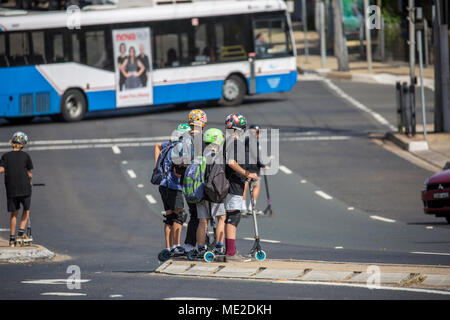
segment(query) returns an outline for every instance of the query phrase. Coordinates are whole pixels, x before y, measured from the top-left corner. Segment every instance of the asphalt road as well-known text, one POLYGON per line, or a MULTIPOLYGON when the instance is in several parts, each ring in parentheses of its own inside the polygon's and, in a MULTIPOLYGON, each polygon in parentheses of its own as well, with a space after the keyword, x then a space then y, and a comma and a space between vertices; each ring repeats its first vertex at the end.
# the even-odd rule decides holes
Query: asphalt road
MULTIPOLYGON (((446 296, 422 292, 379 290, 360 288, 281 284, 159 276, 149 273, 158 266, 157 255, 163 246, 162 206, 157 188, 149 183, 152 166, 154 137, 168 136, 179 122, 185 121, 188 111, 166 107, 155 110, 149 108, 92 114, 83 122, 69 124, 40 119, 28 125, 0 127, 0 139, 6 142, 15 130, 24 130, 34 142, 39 141, 40 150, 29 150, 35 166, 33 182, 46 184, 33 190, 32 209, 33 234, 37 242, 57 253, 72 258, 57 262, 26 265, 0 265, 0 297, 4 299, 44 299, 65 298, 54 292, 73 294, 67 299, 164 299, 174 297, 194 297, 226 299, 286 300, 293 299, 445 299, 446 296), (68 290, 65 283, 23 282, 29 280, 68 279, 67 267, 71 265, 79 266, 83 280, 80 289, 68 290)), ((222 127, 224 117, 231 112, 241 112, 252 123, 258 123, 264 127, 280 129, 280 153, 277 159, 282 167, 277 175, 268 177, 275 216, 259 219, 263 247, 269 258, 282 258, 383 263, 450 264, 449 226, 441 219, 425 216, 421 210, 420 192, 423 182, 430 173, 383 149, 368 138, 368 132, 385 132, 387 128, 339 97, 320 81, 300 82, 291 92, 249 98, 241 107, 229 108, 200 105, 208 114, 208 127, 222 127)), ((250 249, 253 232, 252 219, 243 218, 238 233, 238 250, 245 252, 250 249)), ((4 207, 0 220, 0 228, 8 228, 8 216, 4 207)), ((266 204, 264 188, 258 204, 262 210, 266 204)), ((361 92, 372 88, 365 85, 360 87, 361 92)), ((0 194, 6 194, 2 184, 0 194)), ((374 102, 370 107, 378 108, 374 102)))

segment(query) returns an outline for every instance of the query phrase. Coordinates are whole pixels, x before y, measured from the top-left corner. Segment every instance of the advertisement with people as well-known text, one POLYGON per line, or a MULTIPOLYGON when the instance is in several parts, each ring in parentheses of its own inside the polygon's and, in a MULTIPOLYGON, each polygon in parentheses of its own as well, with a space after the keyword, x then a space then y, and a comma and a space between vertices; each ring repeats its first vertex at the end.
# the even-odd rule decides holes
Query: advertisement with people
POLYGON ((126 107, 133 106, 148 105, 153 103, 153 94, 150 68, 151 64, 150 28, 134 28, 132 29, 122 29, 113 31, 113 44, 115 65, 116 87, 116 101, 117 107, 126 107))

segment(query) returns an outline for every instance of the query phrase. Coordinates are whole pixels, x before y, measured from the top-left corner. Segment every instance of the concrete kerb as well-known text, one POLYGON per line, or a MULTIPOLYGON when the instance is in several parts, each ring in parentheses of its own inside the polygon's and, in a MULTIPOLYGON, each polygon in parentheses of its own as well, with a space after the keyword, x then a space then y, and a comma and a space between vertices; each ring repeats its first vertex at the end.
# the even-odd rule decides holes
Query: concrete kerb
MULTIPOLYGON (((25 263, 41 261, 54 261, 56 256, 55 253, 40 245, 34 244, 29 246, 19 247, 10 248, 7 240, 0 238, 0 264, 7 263, 25 263)), ((61 258, 56 260, 64 260, 64 257, 59 257, 61 258)))
POLYGON ((227 262, 223 263, 217 262, 210 263, 198 261, 177 260, 171 259, 159 266, 154 272, 161 275, 172 276, 205 277, 262 281, 321 282, 341 284, 372 285, 375 280, 380 287, 388 286, 412 288, 450 290, 450 267, 444 266, 409 265, 380 264, 374 265, 363 263, 334 262, 295 260, 266 260, 262 262, 227 262))

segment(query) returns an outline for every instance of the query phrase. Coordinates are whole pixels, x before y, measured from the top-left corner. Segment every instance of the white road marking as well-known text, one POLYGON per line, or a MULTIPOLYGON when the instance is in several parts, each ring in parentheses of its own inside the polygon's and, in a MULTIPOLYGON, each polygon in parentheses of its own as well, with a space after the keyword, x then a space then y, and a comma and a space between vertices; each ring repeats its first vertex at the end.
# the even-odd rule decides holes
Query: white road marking
POLYGON ((111 298, 120 298, 124 296, 120 294, 119 294, 112 294, 108 296, 111 298))
POLYGON ((354 209, 354 207, 348 207, 347 210, 349 211, 353 211, 354 209))
POLYGON ((26 284, 30 284, 49 285, 66 285, 68 282, 73 283, 86 283, 92 280, 88 279, 41 279, 39 280, 27 280, 21 281, 21 283, 26 284))
POLYGON ((433 290, 413 288, 381 286, 373 288, 363 284, 342 283, 332 282, 306 281, 280 280, 271 282, 274 284, 286 284, 309 285, 316 285, 333 286, 350 287, 361 288, 365 288, 369 290, 384 290, 401 291, 414 292, 425 293, 445 295, 450 295, 450 291, 445 291, 433 290))
POLYGON ((450 256, 450 253, 443 253, 427 252, 411 252, 409 253, 416 254, 431 255, 439 255, 450 256))
POLYGON ((128 165, 128 161, 124 160, 123 159, 122 164, 126 165, 127 163, 128 165))
POLYGON ((307 182, 307 180, 303 179, 299 182, 302 184, 306 184, 307 182))
POLYGON ((128 170, 127 171, 127 172, 130 177, 130 178, 135 179, 137 177, 134 171, 130 169, 128 170))
POLYGON ((431 226, 427 226, 426 229, 427 229, 431 230, 435 228, 431 226))
POLYGON ((381 221, 390 223, 394 223, 397 221, 395 220, 386 218, 374 215, 370 216, 371 219, 372 217, 372 219, 381 221))
POLYGON ((142 184, 138 184, 137 186, 138 188, 142 188, 145 186, 142 184))
POLYGON ((290 169, 283 165, 281 165, 280 164, 279 169, 285 173, 286 174, 292 174, 292 171, 290 169))
POLYGON ((117 145, 113 145, 112 148, 113 153, 116 154, 121 154, 121 150, 120 149, 117 145))
POLYGON ((341 246, 338 246, 334 247, 334 249, 343 249, 343 247, 341 246))
POLYGON ((367 113, 373 117, 376 121, 383 125, 387 127, 392 131, 397 131, 397 128, 391 124, 382 116, 379 113, 375 112, 363 104, 347 94, 342 90, 334 84, 333 84, 331 80, 327 79, 323 79, 322 81, 333 91, 340 97, 348 102, 360 110, 367 113))
MULTIPOLYGON (((281 241, 275 240, 264 239, 260 239, 260 242, 273 243, 281 243, 281 241)), ((242 239, 247 240, 252 241, 256 239, 253 238, 247 237, 242 239)))
POLYGON ((145 196, 148 201, 152 204, 156 204, 157 202, 152 195, 148 194, 145 196))
POLYGON ((322 136, 308 137, 302 136, 304 137, 285 137, 278 139, 281 141, 333 141, 348 140, 352 138, 348 136, 322 136))
POLYGON ((170 297, 168 298, 163 299, 166 300, 219 300, 215 298, 193 297, 170 297))
POLYGON ((325 199, 326 200, 331 200, 334 198, 324 192, 319 190, 318 190, 314 192, 316 193, 316 194, 321 197, 325 199))
POLYGON ((0 232, 8 232, 11 230, 8 228, 0 228, 0 232))
POLYGON ((41 295, 46 296, 64 296, 68 297, 73 296, 86 296, 88 295, 83 293, 65 292, 47 292, 45 293, 41 293, 41 295))

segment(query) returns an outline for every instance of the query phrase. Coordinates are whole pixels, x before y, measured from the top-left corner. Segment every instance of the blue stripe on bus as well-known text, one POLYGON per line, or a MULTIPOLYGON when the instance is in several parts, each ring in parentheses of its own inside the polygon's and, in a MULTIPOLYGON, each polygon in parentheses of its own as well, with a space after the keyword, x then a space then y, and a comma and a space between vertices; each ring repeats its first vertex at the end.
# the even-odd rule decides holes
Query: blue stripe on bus
MULTIPOLYGON (((44 112, 34 114, 39 115, 59 113, 60 109, 60 97, 58 93, 46 79, 41 74, 35 66, 25 66, 23 67, 15 67, 0 69, 0 116, 8 117, 21 116, 26 116, 20 108, 19 102, 21 94, 33 94, 33 98, 35 102, 36 93, 48 93, 50 97, 50 107, 44 112), (6 91, 9 94, 1 94, 6 91), (16 79, 12 82, 10 79, 16 79)), ((210 81, 158 86, 153 87, 154 105, 189 102, 192 101, 221 99, 223 80, 210 81)), ((295 70, 287 74, 256 76, 256 94, 275 92, 286 91, 290 91, 297 81, 297 74, 295 70)), ((113 89, 112 90, 98 91, 86 92, 88 103, 88 107, 90 111, 111 110, 116 108, 116 93, 113 89)))

